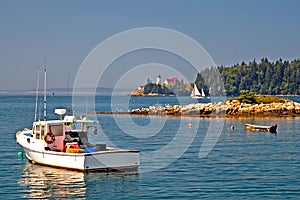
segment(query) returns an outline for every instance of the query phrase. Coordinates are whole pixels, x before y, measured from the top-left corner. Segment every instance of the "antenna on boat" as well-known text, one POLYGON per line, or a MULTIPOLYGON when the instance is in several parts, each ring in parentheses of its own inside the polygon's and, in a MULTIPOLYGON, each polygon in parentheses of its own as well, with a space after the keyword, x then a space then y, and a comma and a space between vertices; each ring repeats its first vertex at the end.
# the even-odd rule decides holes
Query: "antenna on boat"
POLYGON ((38 101, 38 97, 39 83, 39 69, 37 72, 37 79, 36 94, 36 101, 35 108, 34 121, 36 121, 37 115, 38 101))
POLYGON ((46 121, 46 67, 44 70, 44 121, 46 121))
POLYGON ((69 71, 67 74, 67 96, 69 96, 69 71))

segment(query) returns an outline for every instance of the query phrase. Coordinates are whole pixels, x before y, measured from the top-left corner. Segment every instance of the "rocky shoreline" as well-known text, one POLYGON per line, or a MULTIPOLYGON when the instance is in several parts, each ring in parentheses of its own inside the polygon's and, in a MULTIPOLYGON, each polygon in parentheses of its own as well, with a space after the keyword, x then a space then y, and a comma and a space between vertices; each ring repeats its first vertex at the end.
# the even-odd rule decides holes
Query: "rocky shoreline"
POLYGON ((256 104, 251 104, 241 103, 238 101, 234 100, 232 101, 209 103, 203 103, 191 104, 180 106, 182 105, 151 106, 147 108, 140 108, 136 109, 126 112, 96 112, 96 114, 124 114, 141 115, 180 116, 211 117, 218 116, 223 117, 246 116, 252 117, 259 116, 275 116, 273 117, 290 116, 294 117, 296 116, 300 116, 300 103, 289 101, 284 103, 256 104))

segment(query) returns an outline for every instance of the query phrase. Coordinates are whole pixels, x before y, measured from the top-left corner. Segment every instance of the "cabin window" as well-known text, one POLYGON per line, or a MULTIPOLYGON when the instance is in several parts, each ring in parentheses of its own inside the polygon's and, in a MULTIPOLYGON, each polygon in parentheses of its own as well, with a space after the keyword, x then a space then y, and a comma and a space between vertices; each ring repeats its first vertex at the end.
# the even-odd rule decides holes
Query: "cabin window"
POLYGON ((41 135, 42 139, 45 134, 45 126, 41 126, 41 135))
POLYGON ((40 125, 38 125, 37 124, 35 133, 36 135, 36 139, 40 139, 40 125))
POLYGON ((33 133, 35 134, 35 138, 38 139, 43 139, 45 134, 44 135, 45 131, 45 126, 37 125, 35 125, 33 129, 33 133))
POLYGON ((41 138, 44 138, 45 132, 45 126, 42 126, 41 129, 41 138))
POLYGON ((49 130, 51 130, 51 131, 54 135, 55 136, 63 136, 63 124, 58 124, 60 125, 51 125, 49 126, 49 130))
POLYGON ((34 126, 37 127, 34 129, 38 132, 40 132, 40 125, 36 125, 38 126, 34 126))

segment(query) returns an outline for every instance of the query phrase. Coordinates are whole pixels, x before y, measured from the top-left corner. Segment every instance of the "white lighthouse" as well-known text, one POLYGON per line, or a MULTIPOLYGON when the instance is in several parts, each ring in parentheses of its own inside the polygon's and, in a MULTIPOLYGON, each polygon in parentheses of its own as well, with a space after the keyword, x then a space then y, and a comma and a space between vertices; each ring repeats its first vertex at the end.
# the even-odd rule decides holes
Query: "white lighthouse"
POLYGON ((159 74, 156 80, 156 84, 158 85, 161 85, 161 76, 159 74))

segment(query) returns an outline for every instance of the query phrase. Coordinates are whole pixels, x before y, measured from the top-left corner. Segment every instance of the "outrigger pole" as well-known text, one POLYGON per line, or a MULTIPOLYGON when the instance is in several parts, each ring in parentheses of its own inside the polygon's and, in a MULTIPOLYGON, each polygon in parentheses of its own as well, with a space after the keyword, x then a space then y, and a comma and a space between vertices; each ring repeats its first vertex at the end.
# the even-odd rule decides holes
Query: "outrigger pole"
POLYGON ((38 97, 39 83, 39 69, 37 72, 37 79, 36 94, 36 99, 35 110, 34 119, 34 123, 37 119, 37 115, 38 101, 38 97))
POLYGON ((44 70, 44 121, 46 121, 46 67, 44 70))

